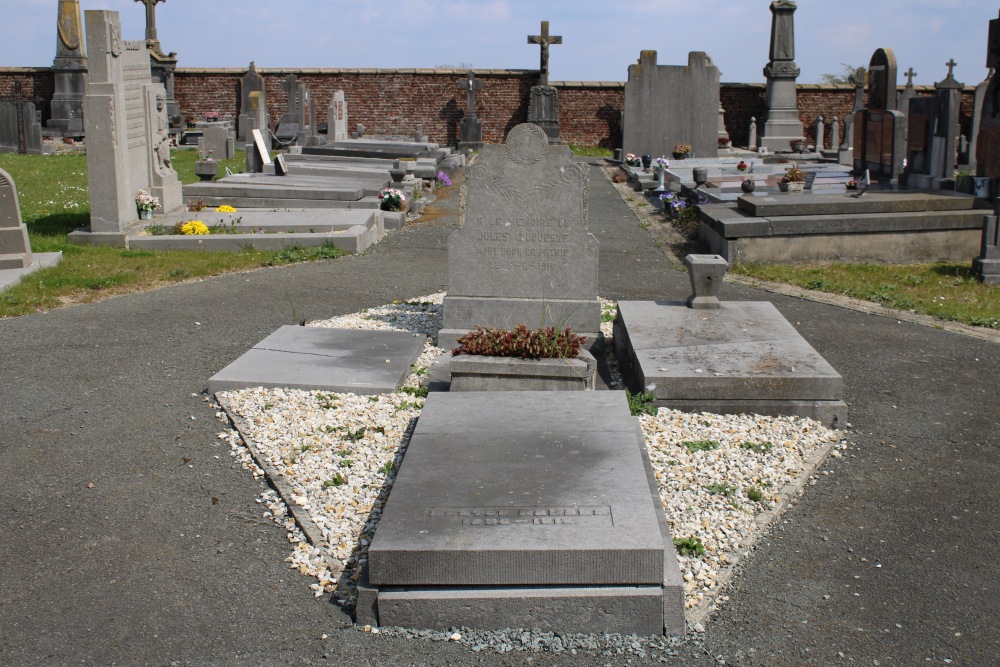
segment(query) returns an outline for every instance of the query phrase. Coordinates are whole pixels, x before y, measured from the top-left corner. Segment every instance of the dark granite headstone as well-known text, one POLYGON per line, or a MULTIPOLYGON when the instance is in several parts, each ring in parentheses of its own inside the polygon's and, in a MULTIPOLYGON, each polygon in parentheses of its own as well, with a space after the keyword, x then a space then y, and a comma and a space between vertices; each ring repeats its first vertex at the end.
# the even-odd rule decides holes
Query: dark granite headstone
MULTIPOLYGON (((993 76, 986 90, 976 147, 977 173, 982 176, 1000 180, 1000 76, 993 76)), ((1000 60, 1000 18, 990 20, 986 64, 988 68, 996 69, 1000 60)))
POLYGON ((891 49, 879 49, 872 55, 868 71, 868 85, 869 99, 868 106, 855 114, 853 132, 853 161, 855 174, 859 175, 868 170, 875 181, 890 182, 896 180, 901 172, 905 151, 907 131, 904 114, 896 110, 897 99, 896 76, 896 59, 891 49))
POLYGON ((535 125, 522 124, 511 130, 504 145, 484 145, 476 162, 468 171, 461 214, 462 228, 450 235, 448 295, 444 302, 444 328, 440 340, 448 341, 477 326, 510 328, 522 323, 531 328, 542 326, 570 326, 580 334, 596 334, 600 326, 600 308, 597 296, 598 241, 587 229, 587 171, 564 146, 549 146, 546 134, 535 125))

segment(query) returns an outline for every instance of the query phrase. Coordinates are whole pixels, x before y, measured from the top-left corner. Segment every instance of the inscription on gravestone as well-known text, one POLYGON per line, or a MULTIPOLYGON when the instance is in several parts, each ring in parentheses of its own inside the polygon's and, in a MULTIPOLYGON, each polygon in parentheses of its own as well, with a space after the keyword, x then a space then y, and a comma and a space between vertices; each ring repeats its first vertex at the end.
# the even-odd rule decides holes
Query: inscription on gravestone
POLYGON ((503 146, 484 146, 475 164, 468 169, 461 228, 449 237, 449 291, 444 303, 444 329, 449 330, 469 330, 479 326, 508 328, 523 323, 532 328, 539 326, 570 326, 579 333, 599 332, 600 308, 596 297, 598 242, 587 230, 587 195, 588 173, 564 146, 549 146, 545 132, 535 125, 523 124, 512 129, 503 146))

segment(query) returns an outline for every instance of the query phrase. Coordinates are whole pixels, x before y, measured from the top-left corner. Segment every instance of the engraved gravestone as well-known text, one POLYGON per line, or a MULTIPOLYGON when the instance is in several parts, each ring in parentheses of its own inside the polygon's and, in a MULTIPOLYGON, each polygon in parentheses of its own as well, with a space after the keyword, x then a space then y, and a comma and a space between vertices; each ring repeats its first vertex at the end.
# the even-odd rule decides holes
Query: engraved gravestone
POLYGON ((576 162, 567 147, 549 146, 545 132, 534 124, 521 124, 511 130, 504 145, 484 145, 475 164, 468 169, 461 213, 462 228, 450 235, 448 294, 444 301, 444 324, 439 344, 448 346, 459 336, 477 326, 507 328, 523 323, 530 328, 541 326, 571 326, 576 333, 597 335, 600 328, 600 308, 597 296, 598 241, 587 229, 587 197, 588 175, 586 167, 576 162))
MULTIPOLYGON (((1000 180, 1000 76, 993 76, 986 90, 976 146, 977 175, 1000 180)), ((992 69, 1000 68, 1000 18, 989 21, 989 28, 986 67, 992 69)))
POLYGON ((333 94, 328 111, 327 142, 344 141, 349 138, 348 127, 348 114, 344 91, 339 89, 333 94))
POLYGON ((899 178, 906 149, 906 126, 904 113, 897 111, 896 60, 892 50, 880 48, 874 52, 868 70, 867 82, 869 97, 867 107, 856 113, 853 126, 854 174, 859 175, 868 170, 873 178, 880 181, 889 181, 899 178))
POLYGON ((251 61, 247 72, 241 79, 240 85, 241 91, 241 108, 238 120, 238 135, 237 139, 241 145, 250 139, 250 131, 255 128, 262 129, 270 124, 268 119, 260 120, 260 109, 266 117, 266 104, 260 105, 265 95, 265 82, 263 76, 257 71, 255 63, 251 61), (258 94, 255 107, 253 97, 254 93, 258 94))
POLYGON ((16 269, 30 267, 34 261, 30 245, 26 226, 22 223, 18 199, 13 180, 6 171, 0 168, 0 269, 16 269))

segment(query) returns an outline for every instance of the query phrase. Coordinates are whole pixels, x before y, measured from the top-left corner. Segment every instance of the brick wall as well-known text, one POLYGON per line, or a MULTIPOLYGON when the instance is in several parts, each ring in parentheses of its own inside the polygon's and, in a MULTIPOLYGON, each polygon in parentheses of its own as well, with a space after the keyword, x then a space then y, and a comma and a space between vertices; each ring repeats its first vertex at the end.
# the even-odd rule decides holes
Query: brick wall
MULTIPOLYGON (((335 90, 345 90, 351 132, 361 122, 371 134, 412 134, 419 122, 432 142, 455 144, 466 109, 466 93, 457 86, 466 77, 466 70, 450 69, 260 69, 265 80, 272 123, 277 123, 288 103, 281 85, 287 74, 293 73, 309 87, 320 123, 326 123, 328 105, 335 90)), ((558 82, 562 139, 568 143, 614 148, 620 145, 624 82, 558 82)), ((530 87, 538 82, 536 70, 474 70, 485 86, 476 95, 478 117, 483 121, 485 141, 499 144, 511 127, 526 120, 530 87)), ((236 115, 239 111, 239 83, 244 69, 180 69, 176 73, 175 93, 185 117, 198 118, 210 111, 236 115)), ((825 146, 830 142, 830 124, 834 115, 842 119, 853 108, 853 85, 798 84, 799 113, 809 142, 815 142, 815 123, 820 114, 826 120, 825 146)), ((760 131, 764 114, 764 84, 722 83, 720 93, 728 133, 738 147, 747 144, 751 116, 757 118, 760 131)), ((53 77, 49 68, 0 68, 0 96, 9 95, 14 81, 20 79, 27 94, 43 98, 43 118, 48 119, 48 102, 53 94, 53 77)), ((973 88, 963 92, 961 118, 962 132, 968 134, 973 104, 973 88)), ((917 86, 918 94, 933 94, 933 87, 917 86)))

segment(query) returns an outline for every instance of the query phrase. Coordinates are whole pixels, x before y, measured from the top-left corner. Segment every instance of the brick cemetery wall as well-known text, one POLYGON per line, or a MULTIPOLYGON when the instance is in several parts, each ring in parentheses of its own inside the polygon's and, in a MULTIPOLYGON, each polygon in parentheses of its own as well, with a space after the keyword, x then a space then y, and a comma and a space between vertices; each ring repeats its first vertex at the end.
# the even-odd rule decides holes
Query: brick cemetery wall
MULTIPOLYGON (((280 83, 291 72, 308 86, 315 101, 320 123, 325 123, 329 103, 334 91, 343 88, 349 110, 350 132, 358 122, 364 124, 368 133, 411 134, 419 122, 432 142, 455 143, 465 111, 465 97, 457 86, 467 72, 459 69, 259 69, 266 81, 269 112, 275 121, 285 110, 288 101, 280 83)), ((620 147, 624 82, 550 82, 560 93, 561 137, 566 143, 613 148, 620 147)), ((490 143, 501 143, 506 132, 526 119, 530 87, 537 83, 537 70, 476 70, 476 77, 484 82, 484 88, 476 94, 478 116, 483 121, 484 139, 490 143)), ((240 78, 247 68, 217 69, 178 68, 174 88, 185 119, 203 119, 206 112, 239 115, 240 78)), ((843 119, 854 105, 852 85, 798 84, 798 105, 809 142, 813 142, 817 115, 825 116, 828 143, 833 114, 843 119)), ((726 126, 735 146, 746 145, 751 116, 762 123, 764 112, 764 83, 721 83, 720 100, 726 112, 726 126)), ((48 119, 49 103, 54 93, 54 76, 49 68, 0 67, 0 96, 9 95, 17 78, 29 94, 42 98, 43 121, 48 119)), ((963 90, 960 118, 962 133, 968 136, 974 100, 974 81, 963 90)), ((933 86, 915 86, 918 95, 933 95, 933 86)))

